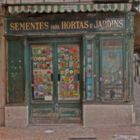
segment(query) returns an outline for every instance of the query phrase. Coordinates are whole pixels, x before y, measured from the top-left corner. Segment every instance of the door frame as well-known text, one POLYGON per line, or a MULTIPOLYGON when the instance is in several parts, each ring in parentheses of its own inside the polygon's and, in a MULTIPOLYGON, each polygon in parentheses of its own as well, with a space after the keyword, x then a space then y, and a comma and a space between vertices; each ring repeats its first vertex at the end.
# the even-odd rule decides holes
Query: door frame
MULTIPOLYGON (((31 98, 32 94, 32 90, 31 85, 30 87, 32 81, 32 77, 27 74, 29 71, 30 75, 32 73, 31 62, 31 55, 30 57, 31 50, 31 46, 34 45, 38 45, 42 44, 40 45, 51 44, 55 44, 54 48, 55 47, 59 46, 59 44, 77 44, 75 43, 79 44, 80 54, 80 75, 81 73, 80 80, 80 90, 79 88, 80 94, 80 101, 79 99, 80 108, 79 108, 81 111, 80 119, 82 120, 82 108, 83 92, 83 69, 81 69, 83 65, 83 52, 82 39, 79 35, 78 37, 61 37, 55 38, 53 37, 49 38, 45 37, 39 38, 41 37, 36 38, 32 38, 28 40, 27 39, 28 49, 26 46, 25 52, 25 56, 28 57, 24 59, 26 59, 26 80, 27 78, 26 83, 28 80, 28 87, 26 89, 28 92, 27 99, 28 97, 29 113, 29 122, 31 121, 32 117, 32 96, 31 98), (28 58, 28 63, 27 61, 28 58)), ((55 63, 57 62, 52 62, 55 63)), ((57 53, 56 51, 55 53, 57 53)), ((60 100, 59 102, 61 102, 60 100)))

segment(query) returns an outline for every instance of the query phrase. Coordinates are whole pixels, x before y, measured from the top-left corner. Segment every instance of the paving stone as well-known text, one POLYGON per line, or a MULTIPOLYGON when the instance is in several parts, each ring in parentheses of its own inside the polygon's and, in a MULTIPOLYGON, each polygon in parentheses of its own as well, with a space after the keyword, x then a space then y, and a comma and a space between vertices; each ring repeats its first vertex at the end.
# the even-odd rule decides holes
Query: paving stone
POLYGON ((140 140, 137 138, 140 138, 140 126, 113 126, 108 127, 104 126, 100 127, 95 126, 91 127, 83 127, 82 125, 78 125, 72 124, 74 125, 69 124, 65 124, 63 125, 54 125, 34 126, 30 126, 26 128, 16 128, 4 127, 0 127, 0 140, 140 140))
POLYGON ((135 82, 134 85, 134 101, 135 99, 134 106, 135 112, 136 116, 135 114, 136 118, 136 124, 140 124, 140 118, 139 120, 140 116, 140 91, 139 93, 140 89, 140 84, 139 84, 135 82))
POLYGON ((116 135, 114 136, 115 140, 138 140, 138 136, 134 135, 116 135))

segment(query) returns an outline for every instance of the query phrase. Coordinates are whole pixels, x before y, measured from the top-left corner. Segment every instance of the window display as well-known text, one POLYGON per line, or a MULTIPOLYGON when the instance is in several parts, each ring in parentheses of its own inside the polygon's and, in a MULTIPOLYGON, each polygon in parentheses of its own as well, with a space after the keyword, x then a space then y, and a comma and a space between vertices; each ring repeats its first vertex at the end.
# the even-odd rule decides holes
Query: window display
POLYGON ((53 86, 52 75, 53 71, 52 58, 52 48, 49 46, 41 47, 40 45, 39 47, 33 46, 32 49, 32 60, 33 76, 33 99, 51 100, 52 100, 53 90, 53 86))
POLYGON ((79 93, 79 85, 80 67, 79 50, 79 46, 77 45, 62 45, 58 47, 58 80, 58 95, 60 100, 69 100, 78 99, 80 98, 79 93))
POLYGON ((86 52, 86 86, 87 100, 92 100, 93 99, 94 87, 94 80, 92 79, 94 79, 93 75, 94 77, 94 72, 93 59, 93 55, 94 57, 93 52, 93 44, 91 40, 89 40, 87 41, 86 52))
POLYGON ((111 39, 113 40, 107 39, 105 39, 101 41, 102 51, 102 77, 100 77, 102 82, 102 91, 104 94, 104 98, 107 99, 118 99, 122 98, 123 94, 122 95, 123 86, 122 88, 123 82, 123 68, 122 61, 123 63, 122 48, 122 40, 120 39, 111 39))

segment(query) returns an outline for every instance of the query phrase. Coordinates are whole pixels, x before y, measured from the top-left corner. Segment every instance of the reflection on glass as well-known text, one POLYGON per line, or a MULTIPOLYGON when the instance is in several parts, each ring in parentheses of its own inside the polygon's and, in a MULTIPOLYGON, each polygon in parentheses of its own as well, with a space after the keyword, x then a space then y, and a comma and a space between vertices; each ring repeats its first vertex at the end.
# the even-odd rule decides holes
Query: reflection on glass
POLYGON ((121 98, 122 96, 122 80, 123 76, 122 69, 122 40, 118 39, 113 39, 115 40, 103 40, 102 43, 102 75, 103 89, 104 95, 106 99, 114 99, 121 98))
POLYGON ((32 61, 33 77, 33 99, 50 100, 52 100, 53 90, 53 85, 51 77, 52 72, 53 74, 52 68, 53 70, 52 59, 52 48, 48 46, 32 46, 32 61))
POLYGON ((88 41, 86 49, 87 56, 86 54, 86 79, 87 83, 86 81, 86 87, 87 99, 91 100, 93 96, 92 95, 94 86, 93 82, 92 78, 93 80, 93 72, 94 74, 93 69, 94 69, 93 66, 93 46, 92 41, 88 41))

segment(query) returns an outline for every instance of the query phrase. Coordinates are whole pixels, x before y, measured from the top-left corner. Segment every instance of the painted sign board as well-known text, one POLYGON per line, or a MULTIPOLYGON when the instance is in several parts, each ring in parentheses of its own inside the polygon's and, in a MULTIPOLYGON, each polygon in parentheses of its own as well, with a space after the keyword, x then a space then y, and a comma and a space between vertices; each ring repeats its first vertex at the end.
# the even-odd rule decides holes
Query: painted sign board
POLYGON ((125 28, 125 17, 121 16, 99 16, 95 14, 79 14, 74 16, 66 14, 63 15, 61 14, 50 17, 44 16, 40 18, 41 17, 23 18, 17 18, 11 19, 13 18, 7 18, 6 21, 8 23, 4 24, 6 25, 5 32, 8 34, 17 34, 36 33, 36 32, 40 33, 65 32, 84 32, 103 31, 115 31, 124 30, 125 28))

